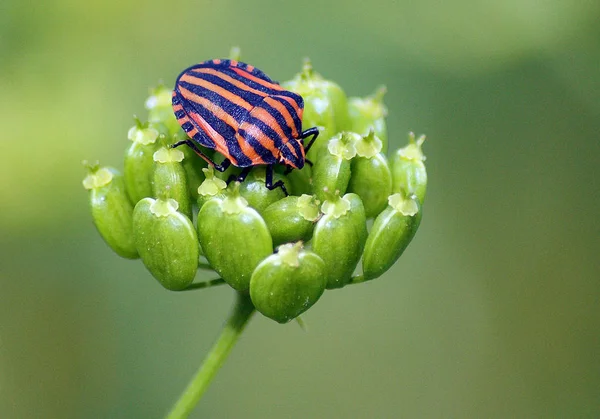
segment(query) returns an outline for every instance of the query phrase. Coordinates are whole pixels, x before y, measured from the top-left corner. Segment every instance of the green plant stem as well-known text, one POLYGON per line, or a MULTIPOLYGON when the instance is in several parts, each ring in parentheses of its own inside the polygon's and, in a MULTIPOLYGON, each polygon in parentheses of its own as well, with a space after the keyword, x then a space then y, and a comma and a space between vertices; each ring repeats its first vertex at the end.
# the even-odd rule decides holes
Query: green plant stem
POLYGON ((198 267, 199 269, 208 270, 214 270, 212 266, 208 263, 203 262, 199 262, 198 267))
POLYGON ((361 274, 357 274, 359 275, 354 275, 349 279, 347 283, 345 283, 342 287, 336 288, 334 289, 341 289, 347 286, 367 282, 367 281, 363 275, 361 274))
POLYGON ((346 285, 356 284, 366 282, 366 281, 363 275, 353 275, 349 283, 346 285))
POLYGON ((191 284, 186 288, 181 291, 188 291, 207 288, 220 285, 225 284, 225 281, 221 278, 217 278, 215 279, 211 279, 211 280, 194 283, 191 284))
POLYGON ((219 337, 205 358, 199 369, 167 417, 167 419, 176 419, 187 418, 201 398, 227 357, 255 310, 248 294, 243 294, 238 292, 236 298, 236 302, 224 327, 219 337))

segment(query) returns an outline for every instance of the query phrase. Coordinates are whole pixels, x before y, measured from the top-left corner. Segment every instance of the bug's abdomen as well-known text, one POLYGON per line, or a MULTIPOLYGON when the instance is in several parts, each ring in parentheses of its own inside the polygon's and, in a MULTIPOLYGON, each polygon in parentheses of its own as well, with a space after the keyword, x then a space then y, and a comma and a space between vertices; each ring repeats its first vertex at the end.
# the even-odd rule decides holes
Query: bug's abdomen
POLYGON ((256 106, 248 116, 247 120, 243 122, 238 131, 236 139, 245 153, 251 160, 251 165, 268 164, 273 164, 278 162, 280 153, 279 149, 281 145, 286 139, 286 135, 277 122, 276 118, 272 116, 264 104, 256 106))
POLYGON ((250 112, 247 120, 243 122, 238 131, 237 139, 246 154, 251 160, 253 165, 277 163, 280 159, 282 147, 298 136, 301 131, 301 121, 296 110, 290 103, 290 99, 277 96, 267 97, 250 112))

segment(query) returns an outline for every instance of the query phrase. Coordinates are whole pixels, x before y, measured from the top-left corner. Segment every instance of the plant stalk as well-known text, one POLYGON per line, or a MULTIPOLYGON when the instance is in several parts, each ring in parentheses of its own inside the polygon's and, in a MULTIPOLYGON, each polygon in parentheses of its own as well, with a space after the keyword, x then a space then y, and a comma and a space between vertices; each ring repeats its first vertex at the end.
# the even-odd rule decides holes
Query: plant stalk
POLYGON ((179 399, 176 403, 167 417, 167 419, 178 419, 187 418, 197 404, 219 370, 251 317, 255 310, 248 294, 244 294, 238 292, 236 296, 236 302, 220 335, 205 358, 202 364, 179 399))
POLYGON ((211 287, 225 284, 225 281, 221 278, 217 278, 209 280, 190 284, 188 287, 180 291, 190 291, 194 290, 207 288, 211 287))

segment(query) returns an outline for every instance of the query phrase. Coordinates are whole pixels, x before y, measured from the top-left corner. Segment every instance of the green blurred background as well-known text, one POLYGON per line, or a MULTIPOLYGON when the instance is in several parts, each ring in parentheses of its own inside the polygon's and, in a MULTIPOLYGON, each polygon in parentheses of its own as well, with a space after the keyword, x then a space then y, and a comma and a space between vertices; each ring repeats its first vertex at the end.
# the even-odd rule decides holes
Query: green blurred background
POLYGON ((2 163, 0 167, 0 418, 160 418, 167 412, 216 336, 232 301, 232 290, 221 288, 181 294, 164 291, 138 263, 117 258, 101 240, 92 225, 81 181, 85 173, 79 162, 85 158, 120 166, 133 113, 143 115, 148 88, 162 79, 170 85, 181 69, 200 61, 226 55, 233 44, 242 47, 242 58, 282 81, 299 71, 303 57, 310 55, 317 71, 341 84, 350 96, 366 95, 381 83, 388 85, 389 129, 392 148, 405 144, 408 130, 429 135, 425 146, 430 182, 423 223, 416 239, 393 270, 375 282, 330 292, 305 316, 311 330, 306 334, 294 322, 284 327, 257 315, 192 417, 301 418, 600 417, 600 272, 599 251, 600 3, 592 0, 425 1, 209 1, 149 2, 48 0, 40 3, 3 0, 0 6, 0 115, 2 163))

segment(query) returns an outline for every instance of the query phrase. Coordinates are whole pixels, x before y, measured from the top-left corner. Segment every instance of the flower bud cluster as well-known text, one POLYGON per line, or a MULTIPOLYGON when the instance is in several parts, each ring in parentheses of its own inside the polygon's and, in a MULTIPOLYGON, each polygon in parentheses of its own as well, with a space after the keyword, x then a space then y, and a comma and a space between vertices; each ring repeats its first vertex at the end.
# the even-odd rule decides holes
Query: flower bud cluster
MULTIPOLYGON (((397 261, 414 236, 421 220, 427 178, 421 146, 425 137, 409 136, 409 144, 387 156, 388 136, 385 119, 388 111, 382 101, 386 89, 380 88, 368 98, 348 98, 340 86, 316 73, 307 61, 300 73, 282 86, 303 96, 305 107, 302 125, 306 128, 316 126, 321 132, 307 157, 310 162, 303 169, 286 172, 286 167, 277 167, 273 181, 283 181, 289 197, 279 188, 268 190, 265 185, 265 168, 255 167, 245 181, 226 183, 230 175, 239 173, 239 168, 231 167, 224 173, 217 172, 187 147, 171 148, 172 144, 186 138, 171 112, 171 91, 163 86, 156 88, 146 102, 148 122, 137 121, 127 134, 131 142, 126 150, 122 173, 114 168, 88 164, 88 174, 83 183, 87 190, 94 223, 104 240, 120 256, 132 259, 139 258, 161 285, 170 290, 189 290, 200 266, 208 266, 237 292, 248 293, 257 311, 278 322, 285 323, 309 309, 326 290, 380 277, 397 261), (354 274, 362 259, 362 273, 354 274)), ((203 147, 203 153, 218 161, 223 157, 203 147)))

